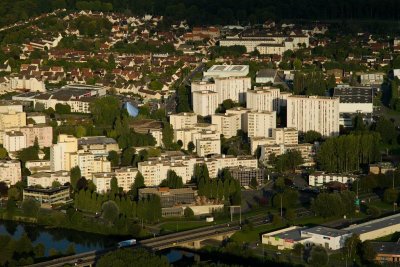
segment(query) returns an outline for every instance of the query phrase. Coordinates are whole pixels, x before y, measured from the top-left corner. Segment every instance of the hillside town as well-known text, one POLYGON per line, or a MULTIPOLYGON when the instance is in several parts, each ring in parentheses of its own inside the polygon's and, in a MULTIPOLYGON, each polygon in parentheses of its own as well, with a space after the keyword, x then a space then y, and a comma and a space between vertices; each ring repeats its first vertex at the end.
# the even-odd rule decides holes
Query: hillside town
MULTIPOLYGON (((164 16, 147 15, 141 16, 115 12, 58 9, 53 12, 0 28, 0 219, 113 236, 131 236, 156 251, 180 246, 193 249, 211 245, 214 252, 228 255, 234 250, 255 262, 253 266, 271 263, 306 266, 369 266, 399 262, 400 215, 397 208, 400 198, 400 35, 378 34, 362 31, 351 34, 333 24, 314 22, 295 23, 271 20, 251 25, 191 25, 185 20, 170 24, 164 16), (190 239, 193 230, 207 231, 212 242, 203 236, 190 239)), ((70 256, 76 254, 75 266, 88 266, 79 261, 78 251, 55 251, 50 257, 21 254, 19 262, 12 254, 0 257, 0 266, 25 266, 70 266, 63 265, 42 265, 48 260, 58 258, 66 264, 71 264, 70 256)))

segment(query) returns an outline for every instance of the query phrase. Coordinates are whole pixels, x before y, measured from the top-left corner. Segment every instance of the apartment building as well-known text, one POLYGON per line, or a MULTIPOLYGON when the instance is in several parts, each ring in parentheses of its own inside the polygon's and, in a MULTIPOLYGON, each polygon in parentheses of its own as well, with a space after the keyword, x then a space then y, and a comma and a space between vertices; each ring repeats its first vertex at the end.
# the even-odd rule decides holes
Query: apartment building
POLYGON ((221 133, 226 138, 230 138, 237 135, 237 131, 242 129, 241 128, 241 116, 238 114, 230 114, 227 113, 223 114, 215 114, 211 116, 211 123, 217 125, 217 131, 221 133))
POLYGON ((24 188, 23 191, 23 200, 31 198, 35 199, 40 202, 41 206, 46 208, 50 208, 53 205, 65 204, 69 202, 70 200, 70 191, 69 186, 60 186, 62 187, 52 188, 24 188))
POLYGON ((202 138, 196 140, 196 151, 197 155, 202 157, 211 155, 220 154, 221 152, 221 142, 220 138, 202 138))
POLYGON ((26 143, 27 147, 32 146, 33 146, 36 138, 37 138, 38 142, 40 148, 46 147, 50 147, 52 145, 53 135, 53 128, 50 126, 45 125, 47 124, 39 124, 33 125, 31 124, 24 127, 21 127, 20 130, 22 132, 26 139, 26 143))
POLYGON ((183 113, 174 114, 170 115, 169 119, 172 126, 174 130, 184 129, 186 128, 190 128, 194 127, 197 122, 197 116, 195 113, 181 112, 183 113))
POLYGON ((328 183, 333 182, 338 182, 349 185, 353 183, 358 178, 356 175, 336 174, 327 174, 323 172, 316 172, 314 173, 309 175, 308 182, 309 186, 321 186, 328 183))
POLYGON ((151 158, 147 161, 138 163, 138 169, 144 177, 146 186, 158 186, 162 180, 166 178, 168 170, 174 170, 178 175, 182 177, 183 182, 186 183, 191 180, 196 164, 206 164, 208 168, 210 177, 217 177, 218 174, 222 169, 235 166, 240 166, 258 168, 258 160, 250 156, 241 156, 235 157, 231 155, 214 155, 209 158, 186 156, 177 156, 173 157, 169 156, 163 156, 156 158, 151 158))
POLYGON ((280 88, 264 87, 257 87, 253 90, 247 90, 247 94, 246 97, 247 101, 246 103, 246 107, 253 110, 264 111, 268 111, 272 112, 273 111, 279 113, 280 109, 280 88))
POLYGON ((254 154, 256 153, 258 147, 261 146, 265 145, 269 146, 276 145, 276 141, 275 138, 271 137, 253 137, 249 139, 251 140, 250 141, 251 153, 254 154))
POLYGON ((213 91, 218 93, 218 104, 220 104, 225 100, 230 99, 235 102, 245 103, 246 99, 246 91, 251 88, 251 77, 217 77, 210 81, 198 81, 192 82, 191 86, 191 90, 192 94, 199 91, 213 91))
POLYGON ((264 169, 247 167, 238 166, 236 167, 230 167, 229 170, 233 178, 239 181, 241 186, 250 186, 253 179, 256 179, 258 185, 262 185, 264 181, 264 169))
POLYGON ((276 144, 293 145, 297 145, 298 143, 298 132, 296 128, 274 128, 276 129, 272 129, 272 137, 275 141, 276 144))
POLYGON ((83 149, 85 151, 89 151, 95 155, 104 156, 108 156, 109 151, 119 151, 119 147, 117 142, 115 139, 104 136, 88 136, 86 137, 82 137, 78 139, 78 145, 79 149, 83 149))
POLYGON ((21 165, 20 161, 16 160, 3 160, 1 161, 0 162, 0 180, 1 182, 5 182, 8 186, 14 185, 18 182, 22 180, 21 169, 21 165))
POLYGON ((267 111, 252 111, 248 113, 247 114, 247 120, 248 124, 247 128, 248 132, 248 135, 250 138, 255 137, 270 137, 272 133, 272 129, 276 128, 276 113, 275 111, 271 112, 267 111))
POLYGON ((324 136, 335 136, 339 134, 339 98, 324 97, 316 96, 296 96, 294 95, 287 98, 287 127, 291 128, 295 128, 300 132, 304 133, 311 130, 321 133, 324 136))
POLYGON ((218 106, 218 94, 217 92, 209 91, 195 91, 197 92, 193 92, 193 111, 197 114, 204 117, 207 116, 214 114, 218 106))
POLYGON ((22 132, 20 131, 5 131, 3 135, 3 145, 5 149, 9 152, 14 152, 19 151, 27 147, 26 138, 22 132))
POLYGON ((93 173, 111 172, 111 162, 107 160, 107 156, 99 156, 91 152, 86 152, 82 150, 78 150, 77 152, 69 154, 70 158, 71 167, 79 166, 81 171, 81 175, 89 180, 91 178, 93 173))
POLYGON ((209 126, 205 124, 196 124, 194 128, 188 128, 176 130, 174 130, 174 142, 178 142, 179 140, 182 142, 183 146, 184 149, 188 149, 188 146, 191 141, 195 146, 194 150, 193 151, 197 152, 197 148, 196 144, 197 140, 206 139, 216 140, 220 140, 220 132, 215 130, 217 129, 216 125, 211 125, 209 126))
POLYGON ((48 188, 52 187, 53 182, 58 182, 62 185, 67 184, 65 183, 70 183, 70 173, 67 171, 59 171, 55 172, 41 172, 37 173, 27 176, 27 186, 29 187, 40 186, 44 188, 48 188))
POLYGON ((261 153, 260 160, 266 163, 267 163, 271 154, 274 154, 275 156, 279 156, 284 154, 289 151, 294 150, 295 150, 299 151, 304 162, 302 166, 312 166, 315 164, 314 159, 314 148, 312 144, 309 144, 305 143, 307 144, 287 145, 282 144, 270 145, 260 145, 261 151, 261 153))
POLYGON ((62 134, 58 136, 57 144, 53 144, 50 149, 50 155, 51 171, 54 172, 58 171, 63 170, 69 171, 74 165, 71 165, 70 154, 78 152, 78 140, 74 136, 62 134))
POLYGON ((196 191, 191 188, 187 188, 171 189, 167 187, 161 187, 157 188, 145 188, 139 189, 139 198, 147 198, 148 196, 157 195, 160 199, 162 208, 171 207, 184 204, 194 204, 195 202, 196 191))
POLYGON ((0 143, 3 143, 3 135, 4 131, 9 130, 19 130, 20 128, 21 127, 26 126, 26 113, 24 112, 17 112, 13 110, 11 110, 6 113, 0 113, 0 140, 1 138, 0 143))
POLYGON ((99 193, 105 193, 111 189, 111 180, 114 176, 116 178, 118 183, 118 187, 121 187, 125 193, 126 192, 129 191, 131 187, 135 180, 135 178, 138 172, 138 168, 128 167, 124 167, 122 168, 116 169, 112 172, 94 173, 92 175, 92 180, 96 187, 96 191, 99 193))
POLYGON ((251 110, 251 109, 240 107, 236 107, 226 110, 226 114, 235 114, 240 115, 239 120, 240 118, 240 126, 241 130, 247 133, 248 132, 247 125, 248 127, 247 116, 247 112, 248 114, 251 110))
POLYGON ((33 174, 41 172, 51 172, 50 160, 30 160, 25 163, 25 167, 29 170, 31 174, 33 174))
POLYGON ((202 74, 206 78, 218 78, 237 77, 243 77, 248 75, 249 73, 249 65, 214 65, 202 74))

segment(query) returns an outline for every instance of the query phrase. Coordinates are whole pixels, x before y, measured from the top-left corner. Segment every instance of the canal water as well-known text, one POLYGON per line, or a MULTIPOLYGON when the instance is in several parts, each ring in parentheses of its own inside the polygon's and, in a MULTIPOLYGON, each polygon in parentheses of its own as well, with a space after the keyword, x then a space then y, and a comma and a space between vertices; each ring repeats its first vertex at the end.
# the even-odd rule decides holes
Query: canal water
MULTIPOLYGON (((65 252, 70 244, 74 245, 76 253, 81 253, 116 246, 116 244, 125 239, 122 237, 111 236, 106 236, 66 229, 47 228, 32 224, 19 223, 11 221, 0 221, 0 235, 8 235, 14 239, 18 239, 25 233, 26 233, 34 245, 41 243, 45 246, 45 255, 48 256, 51 248, 61 252, 65 252)), ((170 263, 187 262, 193 261, 195 254, 181 250, 173 249, 162 252, 168 259, 170 263)))

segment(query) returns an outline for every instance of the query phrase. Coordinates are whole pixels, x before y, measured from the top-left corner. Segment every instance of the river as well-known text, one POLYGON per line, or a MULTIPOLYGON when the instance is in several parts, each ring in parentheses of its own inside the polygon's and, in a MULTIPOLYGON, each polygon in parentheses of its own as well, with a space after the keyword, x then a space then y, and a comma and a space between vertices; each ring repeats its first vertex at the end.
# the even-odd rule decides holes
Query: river
MULTIPOLYGON (((96 250, 98 250, 114 246, 120 241, 124 240, 124 237, 108 236, 77 231, 73 230, 56 228, 47 228, 32 224, 19 223, 11 221, 0 221, 0 235, 7 235, 15 239, 19 239, 25 231, 34 245, 41 243, 45 246, 45 255, 48 256, 51 248, 61 252, 65 252, 70 244, 74 245, 76 253, 81 253, 96 250)), ((180 261, 192 261, 195 255, 192 253, 181 250, 171 249, 163 252, 162 254, 166 256, 171 264, 180 261)))

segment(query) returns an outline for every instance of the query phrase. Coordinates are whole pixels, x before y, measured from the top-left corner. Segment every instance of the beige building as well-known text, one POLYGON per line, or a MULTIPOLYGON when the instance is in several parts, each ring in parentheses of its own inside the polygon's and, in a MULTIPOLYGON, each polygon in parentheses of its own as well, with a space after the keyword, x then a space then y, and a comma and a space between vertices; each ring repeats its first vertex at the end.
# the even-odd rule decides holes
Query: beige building
POLYGON ((170 115, 169 120, 170 118, 170 123, 172 126, 174 130, 184 129, 186 128, 190 128, 194 127, 197 122, 197 116, 195 113, 181 112, 183 113, 174 114, 170 115))
POLYGON ((276 112, 260 111, 252 111, 248 113, 247 114, 247 119, 248 125, 247 127, 248 131, 248 135, 250 138, 255 137, 270 137, 272 133, 272 129, 276 128, 276 112))
POLYGON ((196 144, 197 140, 204 139, 220 140, 220 132, 215 130, 216 129, 216 125, 210 125, 210 126, 203 124, 195 124, 198 125, 193 128, 188 128, 176 130, 174 132, 174 142, 178 142, 179 140, 182 142, 183 146, 184 149, 188 149, 188 146, 191 141, 195 145, 194 152, 198 150, 196 144))
POLYGON ((335 136, 339 134, 339 98, 335 98, 315 96, 289 96, 287 100, 287 125, 289 128, 293 127, 304 133, 311 130, 321 133, 324 136, 335 136))
POLYGON ((47 188, 52 187, 52 183, 54 182, 58 182, 62 185, 63 185, 70 182, 70 173, 67 171, 58 171, 56 172, 42 172, 33 174, 27 177, 27 185, 28 187, 35 186, 40 186, 44 188, 47 188))
POLYGON ((241 130, 247 133, 248 132, 247 125, 248 127, 247 116, 247 112, 248 114, 251 110, 251 109, 240 107, 236 107, 226 110, 226 114, 235 114, 240 115, 240 124, 241 130))
POLYGON ((193 92, 193 111, 197 114, 204 117, 207 116, 214 114, 218 106, 218 95, 216 92, 210 91, 196 91, 198 92, 193 92))
POLYGON ((185 156, 163 156, 156 158, 151 158, 147 161, 138 163, 138 169, 144 177, 146 186, 158 186, 162 180, 166 178, 168 170, 174 170, 178 175, 182 177, 183 182, 186 183, 191 180, 193 175, 196 164, 206 164, 208 168, 210 177, 212 178, 217 177, 218 173, 225 168, 239 166, 255 168, 258 168, 258 160, 250 156, 241 156, 235 157, 231 155, 214 155, 209 158, 185 156))
POLYGON ((202 157, 211 155, 220 154, 221 152, 221 141, 218 137, 218 139, 214 138, 203 138, 201 139, 197 139, 196 142, 196 151, 197 155, 202 157))
POLYGON ((24 135, 21 131, 5 131, 3 135, 3 145, 5 149, 9 152, 14 152, 19 151, 27 147, 26 139, 24 135))
POLYGON ((280 88, 264 87, 260 87, 253 90, 247 90, 246 101, 246 107, 253 110, 266 111, 276 111, 278 114, 280 110, 280 88))
POLYGON ((233 76, 231 77, 219 77, 215 78, 211 81, 195 81, 191 83, 191 89, 192 95, 194 92, 205 91, 210 91, 217 92, 218 96, 217 102, 220 104, 225 100, 230 99, 235 102, 244 103, 246 99, 245 96, 247 90, 251 88, 251 78, 246 76, 240 77, 233 76))
POLYGON ((122 167, 124 168, 115 169, 113 172, 95 173, 92 176, 92 180, 96 187, 96 191, 99 193, 105 193, 111 189, 111 180, 114 176, 116 178, 118 183, 118 187, 122 188, 125 193, 130 190, 133 183, 138 172, 138 168, 126 167, 122 167))
POLYGON ((30 160, 32 161, 28 161, 25 163, 25 167, 29 170, 31 174, 34 174, 40 172, 51 172, 50 160, 30 160))
POLYGON ((111 170, 111 162, 107 160, 105 156, 100 157, 90 152, 87 152, 80 150, 78 152, 72 153, 70 155, 71 168, 76 167, 74 166, 79 166, 81 171, 81 175, 88 179, 91 179, 93 173, 110 172, 111 170))
POLYGON ((274 128, 276 129, 272 129, 272 138, 275 140, 276 144, 293 145, 297 145, 298 143, 298 132, 296 128, 274 128))
POLYGON ((70 154, 78 151, 78 140, 74 136, 62 134, 58 136, 57 144, 53 144, 50 149, 50 153, 51 169, 52 172, 63 170, 69 171, 73 166, 71 165, 70 154))
POLYGON ((23 127, 20 128, 20 131, 23 133, 26 138, 26 143, 27 147, 32 146, 33 146, 36 138, 37 138, 38 142, 40 148, 46 147, 50 147, 52 145, 53 135, 53 128, 44 124, 31 125, 30 123, 30 125, 23 127))
POLYGON ((256 153, 258 147, 260 146, 267 145, 269 146, 276 145, 276 141, 274 138, 270 137, 253 137, 251 138, 250 139, 251 153, 254 154, 256 153))
POLYGON ((230 114, 226 113, 224 114, 215 114, 211 116, 211 123, 217 125, 217 131, 221 133, 226 138, 230 138, 237 135, 237 131, 241 129, 241 116, 238 114, 230 114))
POLYGON ((4 131, 9 130, 19 130, 20 128, 21 127, 26 126, 26 113, 24 112, 15 112, 17 111, 11 109, 6 113, 0 113, 0 143, 3 143, 3 139, 4 135, 3 136, 4 131))
POLYGON ((262 145, 260 146, 261 150, 261 155, 260 160, 266 163, 267 163, 271 154, 274 154, 275 156, 279 156, 284 154, 289 151, 294 150, 295 150, 299 151, 304 162, 302 166, 312 166, 315 164, 314 160, 314 156, 313 145, 311 144, 304 144, 290 145, 278 144, 276 145, 262 145))
POLYGON ((22 180, 21 171, 21 165, 20 161, 16 160, 3 160, 1 161, 0 162, 0 181, 5 183, 9 186, 13 185, 22 180))
POLYGON ((92 154, 100 156, 108 156, 109 151, 119 151, 119 147, 117 141, 112 138, 111 138, 104 136, 89 136, 85 137, 82 137, 78 139, 78 146, 79 148, 84 150, 85 151, 90 151, 92 154))

